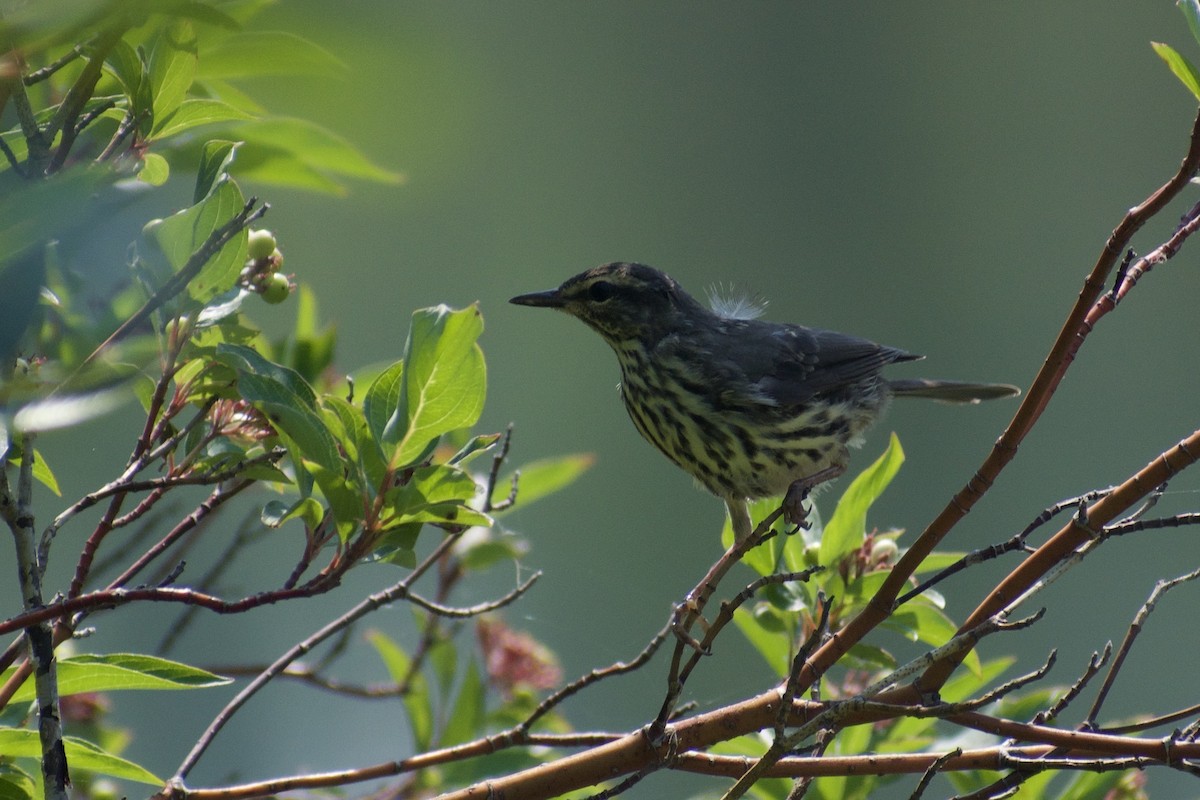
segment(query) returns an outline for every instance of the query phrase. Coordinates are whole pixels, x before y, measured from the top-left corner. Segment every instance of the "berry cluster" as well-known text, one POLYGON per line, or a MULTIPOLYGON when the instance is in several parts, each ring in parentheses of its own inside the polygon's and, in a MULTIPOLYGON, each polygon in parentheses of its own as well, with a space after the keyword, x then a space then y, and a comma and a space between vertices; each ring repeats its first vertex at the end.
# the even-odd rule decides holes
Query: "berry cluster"
POLYGON ((288 276, 281 272, 284 260, 273 234, 267 230, 250 230, 248 238, 248 259, 241 273, 240 280, 242 285, 260 294, 267 303, 276 304, 283 302, 295 288, 288 276))

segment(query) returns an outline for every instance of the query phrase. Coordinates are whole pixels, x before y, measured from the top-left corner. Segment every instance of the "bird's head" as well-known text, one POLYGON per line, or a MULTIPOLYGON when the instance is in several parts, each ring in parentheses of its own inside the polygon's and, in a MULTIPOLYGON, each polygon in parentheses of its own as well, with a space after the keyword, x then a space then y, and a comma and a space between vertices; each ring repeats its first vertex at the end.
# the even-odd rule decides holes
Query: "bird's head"
POLYGON ((694 315, 709 313, 667 275, 649 266, 633 263, 618 262, 600 266, 574 276, 555 289, 517 296, 509 300, 514 304, 558 309, 578 318, 595 330, 611 344, 632 340, 648 343, 656 341, 668 332, 685 328, 694 315))

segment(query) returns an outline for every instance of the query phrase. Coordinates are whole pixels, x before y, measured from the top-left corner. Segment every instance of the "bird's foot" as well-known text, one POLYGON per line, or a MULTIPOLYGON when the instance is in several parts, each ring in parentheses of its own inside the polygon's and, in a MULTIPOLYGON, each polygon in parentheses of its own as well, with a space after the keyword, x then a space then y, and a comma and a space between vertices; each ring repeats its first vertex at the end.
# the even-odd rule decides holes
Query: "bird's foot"
POLYGON ((782 506, 785 520, 788 524, 807 530, 810 526, 808 521, 809 509, 804 506, 812 489, 821 484, 836 478, 845 472, 845 466, 834 464, 817 472, 794 481, 789 487, 785 495, 782 506))

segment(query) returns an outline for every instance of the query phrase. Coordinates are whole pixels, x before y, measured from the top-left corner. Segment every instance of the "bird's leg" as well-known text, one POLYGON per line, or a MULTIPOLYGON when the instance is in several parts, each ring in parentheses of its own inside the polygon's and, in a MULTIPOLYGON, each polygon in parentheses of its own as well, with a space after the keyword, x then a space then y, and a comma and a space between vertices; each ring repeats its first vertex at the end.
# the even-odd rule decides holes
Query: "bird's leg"
POLYGON ((785 495, 782 505, 785 519, 787 523, 807 529, 808 510, 804 505, 812 489, 823 483, 836 478, 845 472, 846 466, 839 464, 834 464, 813 474, 796 480, 789 487, 785 495))
POLYGON ((753 527, 746 500, 741 498, 726 498, 726 503, 735 536, 735 542, 740 542, 752 533, 753 527))

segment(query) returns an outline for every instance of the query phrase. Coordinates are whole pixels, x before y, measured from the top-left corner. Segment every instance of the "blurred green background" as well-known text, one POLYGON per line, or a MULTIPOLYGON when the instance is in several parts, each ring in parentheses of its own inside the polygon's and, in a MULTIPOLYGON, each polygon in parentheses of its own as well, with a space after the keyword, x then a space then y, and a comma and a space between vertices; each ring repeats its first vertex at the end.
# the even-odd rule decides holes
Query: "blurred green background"
MULTIPOLYGON (((566 316, 507 305, 511 295, 551 287, 582 269, 611 260, 638 260, 662 268, 699 296, 713 283, 731 282, 769 298, 767 318, 847 331, 930 356, 895 375, 1029 383, 1114 224, 1177 168, 1196 105, 1149 48, 1163 40, 1195 59, 1195 45, 1172 3, 1014 3, 418 2, 293 0, 270 9, 259 25, 293 30, 329 48, 348 65, 343 76, 263 82, 254 92, 272 109, 322 121, 407 178, 402 185, 356 185, 344 200, 249 185, 273 204, 268 220, 300 281, 311 284, 339 334, 343 370, 399 357, 411 309, 438 303, 482 305, 490 386, 482 431, 515 423, 515 462, 581 450, 596 454, 595 468, 571 489, 508 518, 534 545, 524 562, 472 587, 465 603, 496 597, 534 569, 545 576, 506 617, 556 650, 568 678, 636 653, 717 555, 723 508, 639 438, 619 404, 616 360, 597 336, 566 316)), ((957 529, 948 547, 963 550, 1003 540, 1059 499, 1120 481, 1196 427, 1200 355, 1195 308, 1200 282, 1193 243, 1177 260, 1158 268, 1092 336, 1041 423, 987 499, 957 529)), ((406 757, 402 706, 341 700, 282 683, 251 701, 193 773, 192 786, 286 774, 297 762, 316 771, 406 757)), ((1020 648, 1023 672, 1060 647, 1056 682, 1073 681, 1092 651, 1119 637, 1156 580, 1193 568, 1200 553, 1192 532, 1177 529, 1116 540, 1045 594, 1049 615, 1029 633, 984 645, 985 655, 1020 648)), ((905 545, 973 473, 1017 406, 1013 401, 964 408, 901 401, 875 430, 854 463, 869 464, 896 429, 909 459, 869 525, 906 528, 905 545)), ((177 658, 264 661, 396 574, 366 567, 332 600, 265 610, 241 620, 204 617, 177 658)), ((1159 609, 1109 703, 1109 715, 1169 710, 1195 701, 1193 680, 1166 680, 1164 647, 1174 665, 1196 661, 1195 587, 1184 587, 1159 609)), ((120 696, 115 713, 138 730, 128 756, 166 774, 228 695, 213 691, 172 697, 120 696)), ((635 676, 611 682, 565 707, 580 729, 632 729, 657 712, 666 666, 658 659, 635 676)), ((730 634, 688 688, 702 710, 740 699, 769 686, 766 666, 730 634)), ((128 451, 127 436, 108 420, 91 426, 96 448, 84 453, 50 434, 41 443, 71 495, 108 479, 128 451), (93 473, 67 476, 66 460, 93 473)), ((279 582, 299 543, 282 535, 230 578, 228 595, 279 582)), ((119 631, 97 618, 101 651, 138 647, 162 634, 157 609, 127 614, 119 631)), ((949 614, 960 620, 1013 559, 948 582, 949 614)), ((706 783, 665 773, 649 780, 628 797, 678 796, 706 783)), ((1164 513, 1196 508, 1196 480, 1185 475, 1162 502, 1164 513)), ((411 627, 404 607, 371 620, 402 640, 411 627)), ((1183 205, 1138 238, 1142 252, 1157 245, 1183 205)), ((347 665, 350 679, 384 680, 383 668, 367 659, 347 665)), ((269 330, 287 330, 291 311, 262 308, 254 314, 269 330)), ((826 514, 847 481, 817 497, 826 514)), ((1150 786, 1166 792, 1173 778, 1157 772, 1150 786)), ((903 644, 883 635, 875 643, 907 653, 903 644)))

